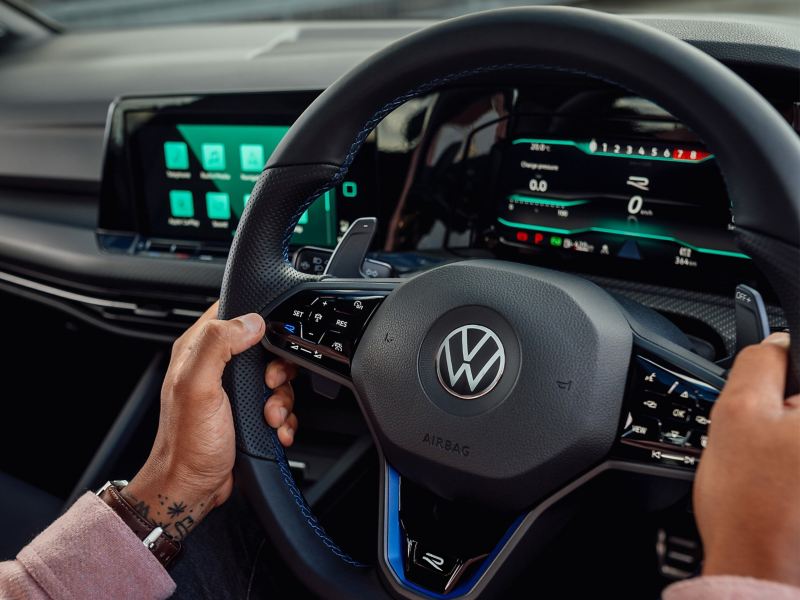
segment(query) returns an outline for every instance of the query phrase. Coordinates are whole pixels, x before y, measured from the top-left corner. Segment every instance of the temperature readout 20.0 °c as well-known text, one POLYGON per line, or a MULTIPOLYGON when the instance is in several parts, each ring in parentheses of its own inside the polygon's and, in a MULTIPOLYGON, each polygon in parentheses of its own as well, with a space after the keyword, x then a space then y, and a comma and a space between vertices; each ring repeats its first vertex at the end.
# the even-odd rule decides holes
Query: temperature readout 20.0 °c
POLYGON ((505 241, 563 251, 578 252, 629 260, 665 263, 681 267, 697 267, 707 257, 748 258, 736 248, 727 193, 712 154, 695 145, 599 138, 575 139, 519 137, 506 146, 500 173, 497 221, 505 241))

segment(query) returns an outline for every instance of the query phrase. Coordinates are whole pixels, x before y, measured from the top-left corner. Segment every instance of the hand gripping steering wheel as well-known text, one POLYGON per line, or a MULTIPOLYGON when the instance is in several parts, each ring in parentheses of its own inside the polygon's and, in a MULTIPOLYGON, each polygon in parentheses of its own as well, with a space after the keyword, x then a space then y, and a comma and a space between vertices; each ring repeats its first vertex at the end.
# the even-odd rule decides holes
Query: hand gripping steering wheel
MULTIPOLYGON (((276 434, 263 422, 265 347, 256 347, 231 360, 223 381, 233 406, 238 446, 237 479, 266 529, 301 579, 321 598, 490 598, 548 537, 554 506, 602 472, 617 470, 649 474, 661 481, 690 480, 705 441, 702 427, 726 372, 661 335, 597 286, 575 275, 500 261, 468 260, 439 267, 403 281, 321 278, 300 274, 288 262, 288 243, 298 219, 315 198, 341 181, 363 141, 383 117, 410 98, 482 73, 509 69, 525 77, 539 68, 573 72, 610 81, 654 101, 691 127, 716 155, 732 200, 738 243, 775 288, 792 331, 800 332, 800 140, 772 106, 737 75, 699 50, 664 33, 620 17, 571 8, 516 8, 486 12, 446 21, 405 37, 358 65, 319 96, 293 126, 263 171, 241 220, 225 272, 220 305, 221 319, 258 311, 270 322, 264 346, 352 388, 375 440, 381 461, 379 562, 367 567, 350 558, 323 530, 293 482, 276 434), (424 535, 399 516, 402 482, 411 482, 457 504, 477 504, 518 516, 481 556, 451 556, 426 546, 424 535), (688 425, 653 436, 641 414, 684 407, 688 425), (310 314, 339 333, 298 328, 310 314)), ((796 338, 791 351, 792 370, 800 368, 800 349, 796 338)))

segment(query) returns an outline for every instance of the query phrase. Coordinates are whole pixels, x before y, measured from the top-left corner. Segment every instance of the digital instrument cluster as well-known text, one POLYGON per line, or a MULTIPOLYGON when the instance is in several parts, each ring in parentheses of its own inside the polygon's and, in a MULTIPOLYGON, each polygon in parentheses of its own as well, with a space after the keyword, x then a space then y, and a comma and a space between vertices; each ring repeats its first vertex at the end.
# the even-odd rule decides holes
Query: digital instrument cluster
POLYGON ((739 251, 735 242, 729 202, 724 184, 712 154, 696 143, 619 135, 592 134, 585 135, 547 135, 534 133, 515 135, 505 142, 502 149, 502 163, 495 188, 498 192, 496 222, 503 244, 538 248, 547 253, 593 256, 607 261, 637 263, 652 269, 675 269, 696 270, 725 261, 747 261, 748 257, 739 251))

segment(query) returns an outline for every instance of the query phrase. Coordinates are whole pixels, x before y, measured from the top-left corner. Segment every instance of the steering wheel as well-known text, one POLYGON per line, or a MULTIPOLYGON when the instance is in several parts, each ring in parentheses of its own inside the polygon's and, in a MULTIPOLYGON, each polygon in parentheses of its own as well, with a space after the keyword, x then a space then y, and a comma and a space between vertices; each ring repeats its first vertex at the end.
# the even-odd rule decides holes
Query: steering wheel
MULTIPOLYGON (((438 267, 406 280, 337 279, 300 274, 288 262, 288 241, 300 216, 315 199, 341 181, 367 135, 389 112, 415 96, 482 73, 512 69, 524 75, 541 68, 578 73, 609 81, 655 101, 693 129, 715 153, 730 193, 738 243, 775 288, 791 329, 800 333, 800 140, 768 102, 729 69, 685 42, 624 18, 574 8, 515 8, 485 12, 446 21, 405 37, 361 63, 322 93, 295 123, 269 161, 244 212, 227 264, 220 302, 221 319, 259 311, 270 324, 264 343, 232 359, 223 381, 233 407, 237 438, 237 479, 268 533, 302 581, 321 598, 485 598, 496 594, 537 548, 545 544, 553 527, 552 507, 600 474, 614 469, 647 474, 660 481, 691 480, 704 444, 709 408, 725 380, 725 370, 686 349, 593 283, 574 275, 502 261, 467 260, 438 267), (366 567, 350 557, 325 533, 293 481, 281 445, 262 417, 267 349, 352 388, 371 431, 381 460, 379 565, 366 567), (428 490, 456 506, 482 506, 512 516, 482 553, 439 552, 407 511, 406 484, 428 490), (648 413, 663 417, 666 412, 686 425, 662 431, 648 413)), ((792 371, 800 368, 800 347, 795 340, 791 350, 792 371)))

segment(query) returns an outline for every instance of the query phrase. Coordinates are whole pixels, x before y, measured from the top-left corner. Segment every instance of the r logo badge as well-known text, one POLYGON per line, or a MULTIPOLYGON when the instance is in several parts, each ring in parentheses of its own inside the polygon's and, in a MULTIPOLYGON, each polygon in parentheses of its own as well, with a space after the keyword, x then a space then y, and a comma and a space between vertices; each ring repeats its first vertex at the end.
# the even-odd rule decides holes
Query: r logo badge
POLYGON ((429 552, 427 552, 423 555, 422 559, 432 566, 435 569, 442 572, 442 566, 445 562, 443 558, 429 552))

